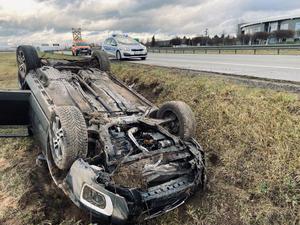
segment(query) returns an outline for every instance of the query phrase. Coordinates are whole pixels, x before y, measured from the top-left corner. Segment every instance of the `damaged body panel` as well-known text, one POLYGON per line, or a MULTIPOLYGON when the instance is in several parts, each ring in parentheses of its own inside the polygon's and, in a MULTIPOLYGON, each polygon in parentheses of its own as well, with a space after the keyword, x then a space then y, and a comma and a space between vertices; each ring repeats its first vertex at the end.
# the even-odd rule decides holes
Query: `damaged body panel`
MULTIPOLYGON (((28 46, 20 46, 17 50, 17 57, 19 69, 18 73, 20 85, 23 90, 17 93, 0 92, 0 103, 7 102, 10 107, 10 111, 15 111, 16 107, 20 108, 24 114, 12 114, 17 118, 16 123, 20 125, 29 125, 29 129, 41 144, 43 155, 47 162, 50 173, 54 181, 77 206, 86 209, 91 212, 94 217, 115 224, 122 224, 150 219, 165 213, 179 206, 198 189, 205 185, 205 172, 204 153, 201 147, 194 139, 195 125, 191 109, 183 102, 168 102, 159 108, 114 77, 109 71, 109 62, 103 52, 98 52, 90 59, 85 59, 74 61, 40 59, 34 56, 33 50, 28 46)), ((1 125, 11 125, 12 119, 1 109, 1 125)))

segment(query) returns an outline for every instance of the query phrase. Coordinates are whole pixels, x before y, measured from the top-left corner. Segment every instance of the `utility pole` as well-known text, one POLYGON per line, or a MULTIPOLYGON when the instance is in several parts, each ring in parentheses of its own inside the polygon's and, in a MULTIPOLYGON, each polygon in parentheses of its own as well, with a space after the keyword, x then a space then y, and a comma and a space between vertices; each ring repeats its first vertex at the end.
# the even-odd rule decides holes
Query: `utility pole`
POLYGON ((206 28, 205 31, 206 43, 206 47, 208 44, 208 28, 206 28))
POLYGON ((83 40, 82 39, 81 30, 81 28, 72 28, 73 40, 74 42, 79 41, 83 40))

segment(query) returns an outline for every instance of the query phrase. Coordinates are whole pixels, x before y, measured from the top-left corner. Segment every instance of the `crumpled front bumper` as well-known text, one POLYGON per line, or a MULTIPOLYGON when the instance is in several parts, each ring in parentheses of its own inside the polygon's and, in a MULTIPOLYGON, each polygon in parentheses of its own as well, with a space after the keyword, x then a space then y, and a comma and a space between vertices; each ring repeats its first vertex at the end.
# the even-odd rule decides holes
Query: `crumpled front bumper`
POLYGON ((63 181, 62 185, 59 185, 69 197, 77 206, 85 209, 92 213, 92 215, 102 221, 106 221, 113 224, 125 224, 131 221, 138 221, 150 219, 159 216, 172 210, 178 207, 199 188, 204 187, 206 182, 204 156, 201 146, 190 144, 190 150, 195 157, 194 161, 195 167, 193 174, 187 174, 158 185, 150 187, 146 190, 143 190, 135 188, 130 188, 121 187, 109 181, 105 181, 105 177, 101 171, 91 166, 81 158, 75 161, 63 181), (110 203, 102 210, 96 209, 90 205, 86 204, 82 197, 83 187, 87 185, 108 198, 110 203))
POLYGON ((91 212, 93 216, 97 217, 103 221, 110 222, 114 224, 123 224, 128 220, 129 210, 125 198, 121 196, 115 194, 105 189, 103 185, 99 184, 94 180, 97 176, 97 174, 83 159, 79 159, 74 162, 64 181, 63 187, 62 188, 69 197, 78 207, 83 208, 91 212), (81 195, 82 189, 84 185, 88 185, 92 187, 98 191, 111 199, 112 209, 110 207, 106 209, 102 212, 97 211, 94 209, 84 204, 81 200, 81 195))

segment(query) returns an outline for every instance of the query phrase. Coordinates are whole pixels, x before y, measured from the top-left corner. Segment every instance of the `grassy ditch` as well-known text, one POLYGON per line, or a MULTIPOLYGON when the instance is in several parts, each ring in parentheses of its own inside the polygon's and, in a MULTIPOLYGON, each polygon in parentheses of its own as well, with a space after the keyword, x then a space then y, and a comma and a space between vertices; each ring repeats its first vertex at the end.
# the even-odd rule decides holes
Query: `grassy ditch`
POLYGON ((181 100, 187 102, 192 108, 196 115, 197 123, 197 139, 204 147, 207 159, 208 183, 208 191, 204 194, 199 193, 184 206, 157 220, 153 224, 299 224, 300 178, 300 106, 299 95, 265 89, 259 89, 238 84, 223 79, 196 75, 174 69, 170 69, 121 63, 113 65, 113 73, 157 104, 171 100, 181 100))
MULTIPOLYGON (((172 100, 182 100, 188 103, 195 113, 197 121, 197 139, 204 147, 206 154, 208 179, 209 179, 206 193, 198 193, 183 206, 159 218, 147 223, 148 225, 189 224, 299 224, 300 184, 300 104, 299 97, 295 94, 267 89, 260 89, 238 84, 233 81, 218 77, 207 76, 203 74, 197 75, 188 72, 151 66, 135 65, 127 63, 112 63, 112 70, 114 74, 158 105, 165 101, 172 100)), ((16 139, 0 139, 0 224, 88 224, 88 216, 74 206, 55 186, 46 172, 34 166, 35 158, 40 150, 31 138, 20 138, 16 139)), ((4 54, 0 55, 0 88, 17 88, 15 54, 4 54)))

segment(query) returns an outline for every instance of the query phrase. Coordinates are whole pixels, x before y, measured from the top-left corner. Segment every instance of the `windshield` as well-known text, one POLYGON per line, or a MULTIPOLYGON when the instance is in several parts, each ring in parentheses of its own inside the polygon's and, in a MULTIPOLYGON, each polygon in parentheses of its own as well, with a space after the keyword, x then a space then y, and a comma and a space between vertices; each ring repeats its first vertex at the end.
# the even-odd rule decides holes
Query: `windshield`
POLYGON ((125 45, 130 45, 139 44, 139 42, 138 42, 132 38, 130 37, 119 36, 114 39, 116 39, 118 43, 125 45))
POLYGON ((88 46, 88 43, 84 42, 79 42, 75 44, 77 45, 75 46, 88 46))

